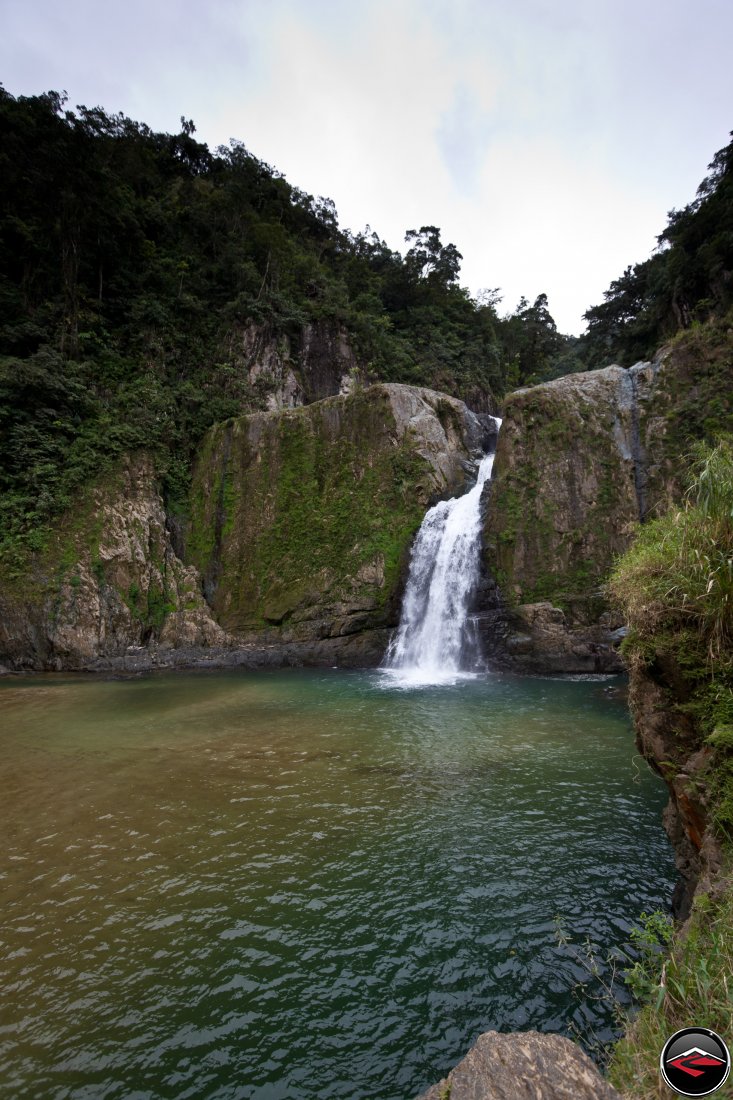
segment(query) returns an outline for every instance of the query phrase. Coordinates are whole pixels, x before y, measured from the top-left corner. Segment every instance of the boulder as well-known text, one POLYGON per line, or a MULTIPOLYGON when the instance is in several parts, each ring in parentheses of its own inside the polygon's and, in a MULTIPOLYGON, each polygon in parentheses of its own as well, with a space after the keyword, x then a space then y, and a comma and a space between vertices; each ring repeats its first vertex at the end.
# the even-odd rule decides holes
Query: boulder
POLYGON ((578 1046, 563 1036, 528 1032, 504 1034, 490 1031, 481 1035, 464 1059, 449 1073, 448 1077, 421 1095, 417 1100, 622 1100, 621 1096, 600 1074, 594 1064, 578 1046))

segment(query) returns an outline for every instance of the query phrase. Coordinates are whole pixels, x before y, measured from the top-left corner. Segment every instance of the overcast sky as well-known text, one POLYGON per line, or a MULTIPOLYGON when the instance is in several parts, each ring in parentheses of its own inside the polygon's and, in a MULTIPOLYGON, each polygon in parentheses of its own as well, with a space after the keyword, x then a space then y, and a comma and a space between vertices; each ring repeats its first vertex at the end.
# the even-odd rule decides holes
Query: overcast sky
POLYGON ((647 258, 670 210, 690 202, 715 152, 728 143, 733 124, 733 1, 725 0, 496 0, 178 0, 0 0, 0 80, 13 96, 66 89, 71 103, 121 111, 159 130, 178 132, 182 115, 195 121, 198 138, 213 148, 235 137, 301 189, 334 199, 342 226, 357 231, 369 223, 392 248, 404 250, 404 231, 433 223, 463 254, 461 282, 473 291, 501 286, 504 312, 512 311, 520 297, 548 293, 550 309, 563 332, 581 332, 583 314, 628 264, 647 258))

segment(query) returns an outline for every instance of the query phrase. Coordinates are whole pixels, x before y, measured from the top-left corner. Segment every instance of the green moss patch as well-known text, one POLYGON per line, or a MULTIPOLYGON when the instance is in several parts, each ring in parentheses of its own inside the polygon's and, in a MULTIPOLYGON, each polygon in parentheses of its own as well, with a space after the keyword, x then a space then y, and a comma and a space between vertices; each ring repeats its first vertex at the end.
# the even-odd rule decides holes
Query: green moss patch
POLYGON ((228 629, 239 631, 286 623, 293 619, 332 616, 363 610, 380 622, 399 579, 406 549, 424 514, 425 487, 430 471, 426 460, 416 454, 408 439, 399 442, 388 396, 382 391, 372 390, 277 414, 261 414, 222 424, 210 432, 193 478, 189 554, 206 579, 211 600, 220 622, 228 629))
POLYGON ((623 459, 614 440, 614 417, 608 406, 614 395, 614 386, 581 397, 576 389, 552 384, 516 393, 507 403, 486 527, 487 564, 509 603, 526 603, 548 600, 558 606, 577 608, 585 601, 590 619, 604 608, 601 590, 616 556, 627 543, 626 531, 637 515, 635 497, 627 463, 623 459))

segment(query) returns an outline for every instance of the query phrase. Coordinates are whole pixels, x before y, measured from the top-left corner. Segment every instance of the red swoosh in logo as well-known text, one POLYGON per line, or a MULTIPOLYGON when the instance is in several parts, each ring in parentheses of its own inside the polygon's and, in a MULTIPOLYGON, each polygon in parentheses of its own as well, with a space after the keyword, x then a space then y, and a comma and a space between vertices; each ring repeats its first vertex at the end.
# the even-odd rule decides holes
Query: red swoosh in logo
POLYGON ((667 1062, 667 1065, 673 1067, 694 1077, 700 1077, 709 1067, 716 1067, 724 1064, 723 1060, 709 1054, 697 1048, 692 1048, 676 1058, 667 1062))

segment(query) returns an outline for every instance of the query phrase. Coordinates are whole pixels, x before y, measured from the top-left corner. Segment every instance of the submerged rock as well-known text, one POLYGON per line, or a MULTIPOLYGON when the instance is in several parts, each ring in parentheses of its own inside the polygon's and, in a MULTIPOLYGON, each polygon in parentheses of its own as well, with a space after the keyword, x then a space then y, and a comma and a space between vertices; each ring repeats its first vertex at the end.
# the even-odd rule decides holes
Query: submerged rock
POLYGON ((421 1095, 417 1100, 621 1100, 620 1094, 602 1077, 593 1063, 578 1046, 563 1036, 531 1032, 504 1034, 490 1031, 481 1035, 464 1059, 449 1073, 448 1077, 421 1095))

